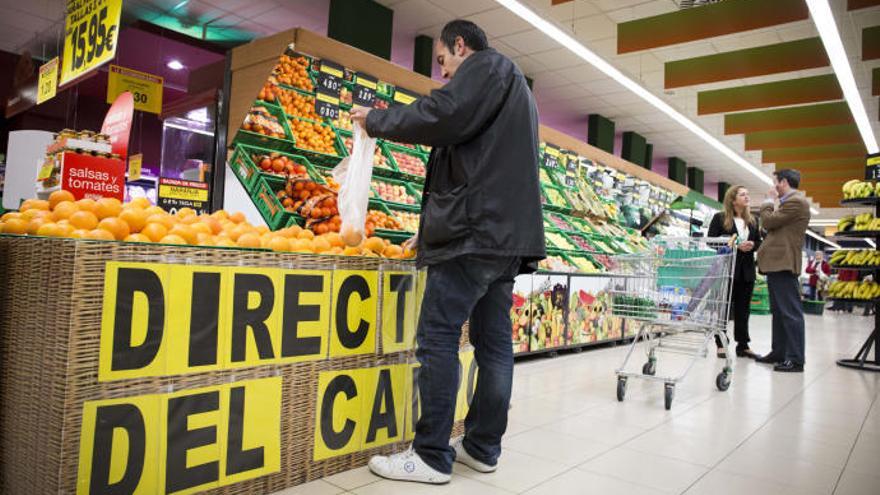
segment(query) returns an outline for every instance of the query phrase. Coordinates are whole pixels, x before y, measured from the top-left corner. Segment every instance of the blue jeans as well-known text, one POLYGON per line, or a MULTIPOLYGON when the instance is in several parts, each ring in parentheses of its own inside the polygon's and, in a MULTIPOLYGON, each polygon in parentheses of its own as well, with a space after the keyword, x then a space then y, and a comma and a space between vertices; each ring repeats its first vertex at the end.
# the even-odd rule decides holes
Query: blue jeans
POLYGON ((805 325, 799 283, 796 275, 791 272, 771 272, 766 275, 772 316, 772 347, 771 354, 780 361, 789 361, 802 366, 805 362, 805 325))
POLYGON ((494 466, 501 451, 501 439, 506 429, 513 374, 512 329, 510 315, 513 285, 520 266, 520 258, 467 255, 429 267, 418 327, 416 356, 421 365, 418 378, 421 407, 421 416, 416 426, 413 448, 428 465, 443 473, 451 473, 456 453, 449 445, 454 418, 460 374, 458 356, 462 325, 470 318, 469 333, 479 371, 475 391, 465 423, 464 447, 473 458, 494 466))

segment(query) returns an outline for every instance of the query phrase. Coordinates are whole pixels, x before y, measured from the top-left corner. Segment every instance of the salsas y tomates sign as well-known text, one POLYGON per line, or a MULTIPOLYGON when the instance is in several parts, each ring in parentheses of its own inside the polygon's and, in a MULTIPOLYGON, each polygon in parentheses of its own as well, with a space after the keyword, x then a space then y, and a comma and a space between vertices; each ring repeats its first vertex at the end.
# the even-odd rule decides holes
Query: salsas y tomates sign
MULTIPOLYGON (((379 353, 389 354, 413 349, 418 302, 424 283, 416 270, 312 270, 172 264, 107 262, 105 272, 97 380, 101 382, 119 381, 204 373, 210 378, 232 369, 276 368, 280 365, 328 360, 379 353)), ((418 413, 417 364, 400 364, 317 373, 311 383, 289 383, 291 372, 265 378, 266 374, 187 390, 160 389, 154 394, 85 402, 79 441, 78 493, 191 493, 302 467, 303 457, 289 453, 311 448, 313 462, 411 438, 418 413), (282 393, 315 393, 317 398, 313 413, 315 429, 296 438, 297 446, 282 445, 282 403, 282 393)), ((456 419, 463 419, 476 381, 476 366, 471 352, 460 355, 462 377, 456 419)))
POLYGON ((77 153, 69 152, 63 154, 62 188, 71 192, 78 199, 87 198, 98 199, 106 197, 119 199, 124 200, 125 173, 125 165, 122 160, 77 153))

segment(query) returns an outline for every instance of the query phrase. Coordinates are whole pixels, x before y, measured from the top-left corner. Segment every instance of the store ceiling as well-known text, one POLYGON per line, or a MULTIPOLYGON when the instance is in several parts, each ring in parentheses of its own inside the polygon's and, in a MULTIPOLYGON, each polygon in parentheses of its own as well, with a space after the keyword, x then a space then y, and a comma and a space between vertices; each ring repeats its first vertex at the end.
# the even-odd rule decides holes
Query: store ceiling
MULTIPOLYGON (((864 149, 846 108, 803 0, 763 1, 725 0, 723 16, 713 5, 680 11, 679 0, 525 0, 533 9, 572 33, 575 38, 707 129, 728 146, 768 171, 775 166, 798 166, 804 171, 806 192, 827 209, 839 201, 839 185, 845 176, 859 176, 864 149)), ((512 57, 535 82, 535 92, 544 122, 583 139, 588 113, 600 113, 616 122, 618 131, 635 130, 654 144, 660 174, 665 172, 660 160, 675 155, 706 171, 706 180, 745 184, 760 195, 768 186, 727 159, 708 144, 496 3, 492 0, 378 0, 395 11, 394 61, 403 65, 411 63, 411 39, 416 33, 437 36, 444 23, 460 16, 483 26, 496 49, 512 57)), ((149 0, 125 0, 127 15, 206 39, 231 42, 299 26, 325 33, 329 0, 149 0)), ((872 71, 880 66, 880 31, 865 29, 880 25, 880 0, 831 0, 832 6, 868 113, 876 130, 880 73, 872 85, 872 71)), ((0 19, 0 49, 18 51, 35 39, 33 34, 57 28, 63 16, 63 0, 34 0, 24 3, 3 0, 11 14, 0 19)))

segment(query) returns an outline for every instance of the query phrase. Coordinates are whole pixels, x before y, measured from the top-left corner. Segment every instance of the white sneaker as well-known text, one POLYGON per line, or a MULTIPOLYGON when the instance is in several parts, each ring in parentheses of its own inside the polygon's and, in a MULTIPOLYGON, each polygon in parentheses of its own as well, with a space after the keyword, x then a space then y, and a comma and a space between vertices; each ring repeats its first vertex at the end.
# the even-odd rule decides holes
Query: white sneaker
POLYGON ((478 460, 471 456, 466 450, 463 445, 464 436, 460 436, 451 440, 450 446, 454 448, 456 453, 456 457, 455 461, 463 464, 480 473, 491 473, 497 470, 497 465, 489 465, 478 460))
POLYGON ((401 481, 408 481, 432 484, 445 484, 451 480, 451 475, 439 472, 424 462, 418 454, 411 448, 406 451, 388 456, 375 456, 371 458, 368 465, 371 472, 383 478, 401 481))

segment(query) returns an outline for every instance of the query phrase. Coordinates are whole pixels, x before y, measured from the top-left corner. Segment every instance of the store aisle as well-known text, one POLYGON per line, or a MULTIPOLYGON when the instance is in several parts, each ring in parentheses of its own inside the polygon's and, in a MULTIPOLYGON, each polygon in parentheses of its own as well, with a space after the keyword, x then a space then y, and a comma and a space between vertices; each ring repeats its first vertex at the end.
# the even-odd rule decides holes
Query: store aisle
MULTIPOLYGON (((631 379, 625 403, 616 402, 614 370, 623 358, 625 346, 517 364, 510 424, 498 472, 484 476, 457 464, 451 484, 437 487, 380 480, 362 468, 278 493, 282 495, 355 493, 361 495, 428 494, 486 495, 520 493, 532 495, 579 494, 726 494, 771 495, 794 494, 877 495, 880 484, 880 375, 839 368, 833 363, 837 357, 852 355, 868 334, 873 318, 827 314, 823 317, 807 315, 807 368, 804 374, 775 374, 770 367, 741 359, 737 363, 732 387, 726 394, 716 391, 713 380, 722 362, 713 357, 698 362, 678 391, 671 411, 664 411, 662 386, 631 379)), ((770 316, 753 316, 753 348, 760 353, 769 349, 770 316)), ((679 357, 659 361, 658 372, 682 362, 679 357)))

